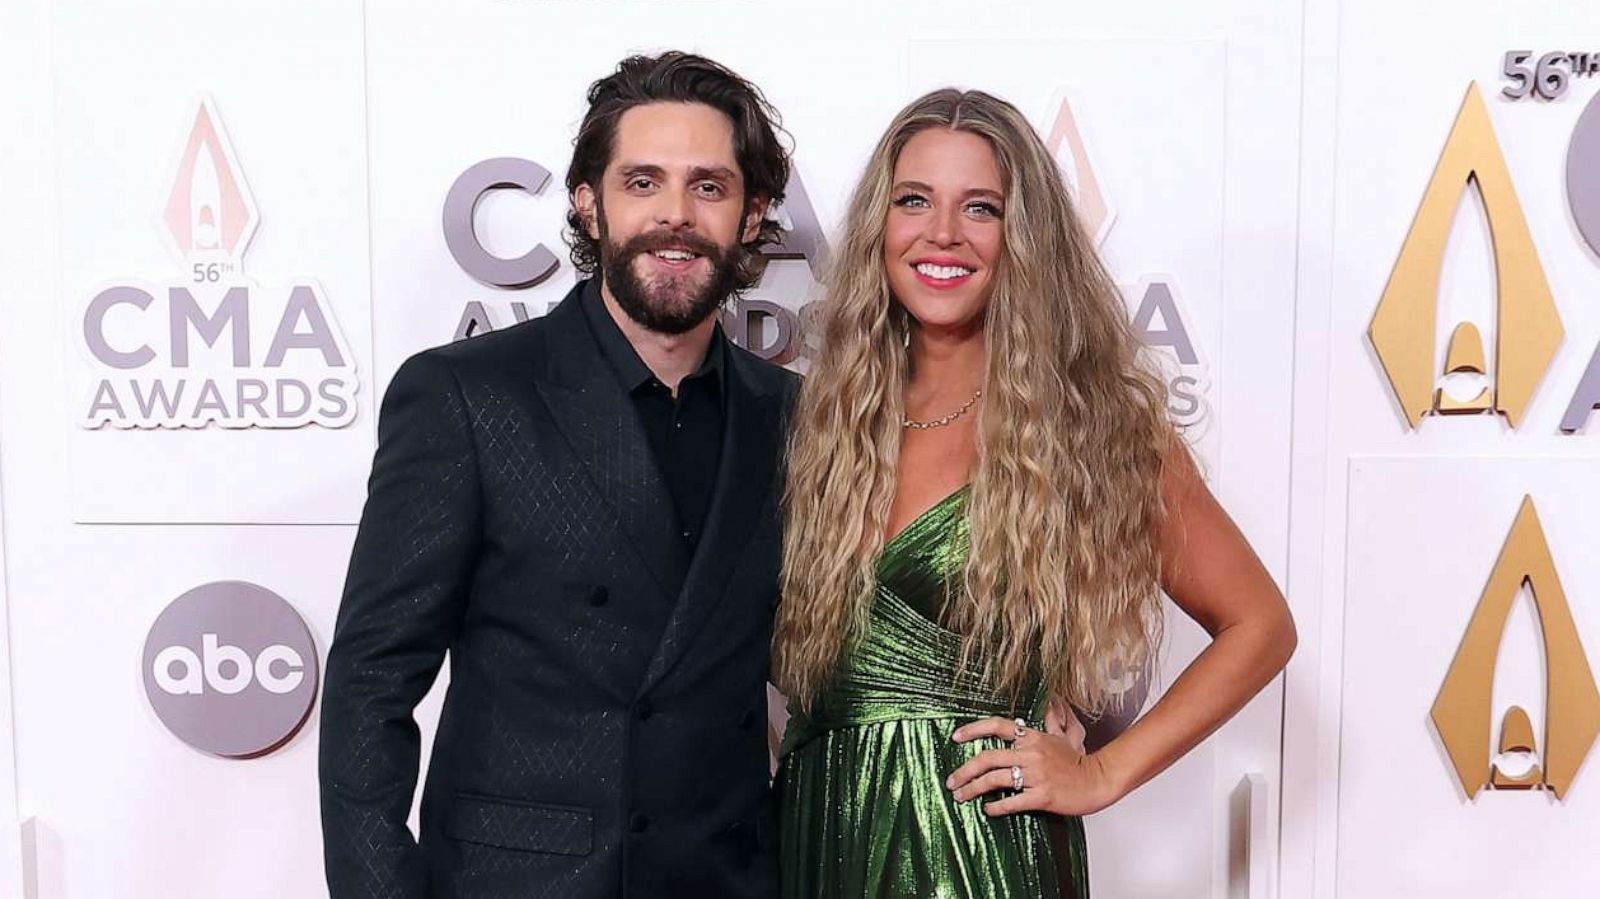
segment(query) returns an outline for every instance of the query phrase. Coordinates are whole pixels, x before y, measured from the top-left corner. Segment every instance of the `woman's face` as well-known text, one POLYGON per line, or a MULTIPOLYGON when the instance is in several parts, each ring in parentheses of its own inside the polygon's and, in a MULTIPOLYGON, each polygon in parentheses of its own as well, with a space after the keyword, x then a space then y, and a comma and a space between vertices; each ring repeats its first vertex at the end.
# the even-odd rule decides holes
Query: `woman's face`
POLYGON ((1000 171, 989 142, 978 134, 931 127, 914 135, 904 146, 895 165, 885 239, 885 262, 892 294, 921 328, 961 331, 981 328, 997 267, 1004 251, 1002 220, 1006 201, 1000 171))

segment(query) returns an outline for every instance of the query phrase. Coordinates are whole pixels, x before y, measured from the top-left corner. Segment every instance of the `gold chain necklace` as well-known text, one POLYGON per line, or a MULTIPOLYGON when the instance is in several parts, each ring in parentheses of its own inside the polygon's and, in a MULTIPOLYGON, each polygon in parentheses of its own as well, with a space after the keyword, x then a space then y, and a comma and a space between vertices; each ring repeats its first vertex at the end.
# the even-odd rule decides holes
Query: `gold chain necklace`
POLYGON ((955 411, 939 418, 926 421, 918 421, 903 417, 902 427, 906 428, 922 430, 946 426, 970 410, 982 395, 982 390, 978 389, 967 402, 955 411))

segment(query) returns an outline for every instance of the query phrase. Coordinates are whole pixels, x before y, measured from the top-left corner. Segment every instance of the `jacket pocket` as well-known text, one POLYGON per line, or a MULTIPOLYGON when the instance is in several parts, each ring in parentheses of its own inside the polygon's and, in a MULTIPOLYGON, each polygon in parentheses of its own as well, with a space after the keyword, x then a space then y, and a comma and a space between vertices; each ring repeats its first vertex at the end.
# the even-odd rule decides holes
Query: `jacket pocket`
POLYGON ((457 794, 446 831, 454 839, 504 849, 572 855, 587 855, 592 850, 593 838, 592 812, 587 808, 512 800, 469 794, 457 794))

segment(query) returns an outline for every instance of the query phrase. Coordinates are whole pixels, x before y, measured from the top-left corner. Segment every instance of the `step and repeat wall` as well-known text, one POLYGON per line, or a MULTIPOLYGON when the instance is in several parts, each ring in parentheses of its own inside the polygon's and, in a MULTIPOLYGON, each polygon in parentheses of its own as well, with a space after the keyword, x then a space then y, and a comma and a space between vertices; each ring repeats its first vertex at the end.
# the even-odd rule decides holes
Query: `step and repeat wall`
MULTIPOLYGON (((1583 849, 1600 816, 1588 758, 1600 721, 1591 651, 1600 651, 1600 556, 1593 551, 1600 453, 1590 420, 1600 389, 1600 15, 1577 3, 1453 9, 1355 0, 1165 2, 1086 10, 1042 2, 885 4, 731 2, 167 2, 155 7, 86 0, 37 1, 0 9, 0 122, 0 493, 6 614, 0 767, 0 894, 47 898, 324 896, 316 783, 317 695, 388 378, 411 353, 544 315, 576 278, 560 236, 568 201, 561 187, 587 86, 630 53, 683 47, 711 55, 757 83, 781 113, 795 150, 782 245, 757 286, 722 313, 734 340, 803 373, 817 347, 809 326, 848 193, 879 133, 906 100, 940 85, 985 88, 1022 108, 1050 147, 1170 389, 1170 406, 1217 493, 1289 594, 1303 640, 1287 675, 1176 767, 1088 823, 1095 895, 1112 897, 1586 895, 1600 879, 1600 860, 1583 849)), ((1205 644, 1205 634, 1174 609, 1155 697, 1205 644)), ((429 740, 444 678, 417 713, 429 740)))
POLYGON ((1327 20, 1334 57, 1308 60, 1306 103, 1317 112, 1305 156, 1327 163, 1303 181, 1302 260, 1327 276, 1301 286, 1318 318, 1298 326, 1326 332, 1313 346, 1327 368, 1304 388, 1322 391, 1322 404, 1304 407, 1317 421, 1297 443, 1325 480, 1295 492, 1294 538, 1321 555, 1321 571, 1290 585, 1301 607, 1302 649, 1289 687, 1318 701, 1285 706, 1285 804, 1285 888, 1293 870, 1316 896, 1588 896, 1600 885, 1600 863, 1584 837, 1600 828, 1600 783, 1592 746, 1600 726, 1600 554, 1595 553, 1600 463, 1600 174, 1600 9, 1580 3, 1434 5, 1342 0, 1327 20))

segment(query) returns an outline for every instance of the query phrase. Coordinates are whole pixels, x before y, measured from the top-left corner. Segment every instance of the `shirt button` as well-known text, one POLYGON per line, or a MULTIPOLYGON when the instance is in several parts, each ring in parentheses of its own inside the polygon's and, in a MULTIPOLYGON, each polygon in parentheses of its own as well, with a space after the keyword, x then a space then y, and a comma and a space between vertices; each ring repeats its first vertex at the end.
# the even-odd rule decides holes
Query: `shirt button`
POLYGON ((600 607, 605 605, 608 601, 609 597, 607 589, 603 584, 594 588, 588 599, 589 605, 593 607, 600 607))
POLYGON ((674 423, 675 429, 682 429, 683 425, 681 421, 674 423))
POLYGON ((630 831, 635 834, 641 834, 648 830, 650 824, 650 820, 646 815, 639 813, 635 813, 630 816, 629 827, 630 831))
POLYGON ((642 700, 635 706, 635 716, 640 721, 648 721, 653 715, 655 711, 649 700, 642 700))
POLYGON ((682 538, 686 540, 691 540, 691 531, 686 530, 682 532, 682 538))

